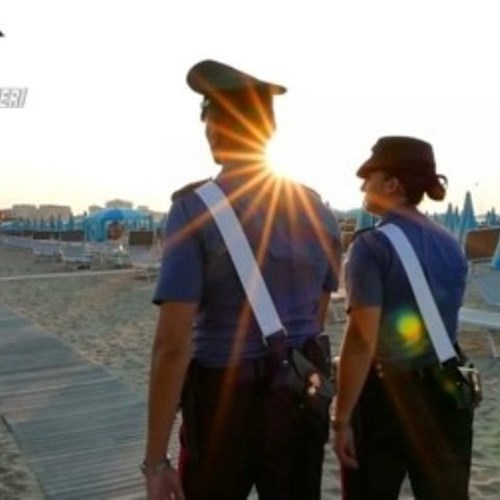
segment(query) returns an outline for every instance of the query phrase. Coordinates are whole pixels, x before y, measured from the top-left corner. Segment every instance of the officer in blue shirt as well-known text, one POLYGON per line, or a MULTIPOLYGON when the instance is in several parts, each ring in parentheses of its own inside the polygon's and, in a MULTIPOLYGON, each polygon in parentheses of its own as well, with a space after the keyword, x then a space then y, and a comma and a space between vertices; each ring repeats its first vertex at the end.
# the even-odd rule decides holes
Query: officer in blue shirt
MULTIPOLYGON (((328 432, 328 415, 319 427, 311 425, 286 393, 274 389, 271 358, 218 228, 194 189, 207 181, 200 181, 175 192, 165 229, 165 252, 154 298, 160 309, 152 357, 149 402, 148 437, 143 471, 146 476, 149 499, 163 498, 160 494, 172 494, 174 498, 236 500, 246 498, 254 486, 262 499, 319 499, 324 446, 328 432), (178 475, 165 457, 178 404, 181 399, 183 421, 178 475)), ((315 342, 322 329, 330 294, 336 289, 340 254, 339 228, 335 217, 313 190, 276 175, 266 165, 265 148, 274 131, 273 97, 286 92, 284 87, 261 80, 221 63, 207 60, 193 66, 187 76, 188 85, 203 97, 201 116, 214 160, 222 168, 215 181, 228 197, 248 239, 287 334, 288 345, 300 348, 307 346, 313 359, 315 342)))
MULTIPOLYGON (((415 496, 420 499, 467 499, 472 440, 472 406, 465 383, 457 368, 459 360, 453 360, 448 367, 441 365, 435 353, 405 271, 389 240, 381 231, 370 229, 357 235, 348 250, 345 265, 345 280, 348 315, 338 370, 338 392, 333 412, 334 448, 342 466, 343 499, 397 499, 404 476, 408 473, 415 496)), ((446 178, 436 174, 432 146, 426 142, 412 137, 382 137, 373 147, 371 156, 356 173, 363 179, 364 203, 366 210, 381 217, 379 225, 394 223, 404 232, 418 256, 449 337, 458 352, 457 335, 458 315, 466 284, 467 264, 460 245, 454 237, 416 209, 425 192, 433 200, 441 200, 445 197, 446 178)))

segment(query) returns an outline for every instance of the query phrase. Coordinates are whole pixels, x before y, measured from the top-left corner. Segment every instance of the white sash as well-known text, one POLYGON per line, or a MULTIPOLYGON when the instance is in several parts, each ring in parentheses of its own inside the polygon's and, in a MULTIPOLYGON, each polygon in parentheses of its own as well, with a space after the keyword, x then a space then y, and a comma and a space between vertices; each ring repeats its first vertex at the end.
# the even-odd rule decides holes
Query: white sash
POLYGON ((399 257, 406 272, 435 351, 441 363, 458 356, 455 349, 447 333, 442 319, 437 307, 420 263, 412 246, 405 234, 396 224, 385 224, 376 229, 380 231, 389 239, 399 257))
POLYGON ((234 264, 242 285, 244 288, 265 341, 267 337, 279 331, 286 332, 282 324, 245 234, 238 219, 224 193, 217 184, 211 180, 194 190, 207 206, 211 213, 219 229, 234 264))

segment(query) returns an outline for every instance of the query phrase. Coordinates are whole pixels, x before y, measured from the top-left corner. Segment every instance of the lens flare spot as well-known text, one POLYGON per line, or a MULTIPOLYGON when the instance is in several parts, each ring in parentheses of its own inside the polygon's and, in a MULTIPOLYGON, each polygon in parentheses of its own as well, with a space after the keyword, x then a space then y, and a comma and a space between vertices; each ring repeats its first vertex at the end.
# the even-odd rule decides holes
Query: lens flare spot
POLYGON ((417 353, 422 352, 425 348, 425 342, 424 329, 421 318, 417 315, 415 313, 406 311, 397 318, 396 328, 405 347, 417 353))
POLYGON ((455 393, 457 390, 457 388, 455 384, 450 380, 443 380, 443 381, 442 385, 445 392, 451 395, 455 393))

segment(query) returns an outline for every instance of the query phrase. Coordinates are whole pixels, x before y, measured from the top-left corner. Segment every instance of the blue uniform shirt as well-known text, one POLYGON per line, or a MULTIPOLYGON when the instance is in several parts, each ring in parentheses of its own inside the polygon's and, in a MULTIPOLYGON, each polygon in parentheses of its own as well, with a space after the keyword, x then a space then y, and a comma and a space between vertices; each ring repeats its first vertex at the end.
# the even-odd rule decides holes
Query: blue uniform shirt
MULTIPOLYGON (((348 308, 357 307, 375 306, 383 308, 376 356, 381 362, 413 367, 423 366, 436 360, 432 345, 422 319, 407 277, 398 256, 387 238, 381 233, 375 230, 368 230, 356 235, 347 253, 345 265, 345 282, 348 308)), ((456 342, 459 309, 462 303, 465 287, 467 271, 467 263, 461 247, 455 238, 445 230, 416 210, 405 210, 401 212, 390 212, 381 219, 380 224, 394 223, 402 229, 411 243, 420 261, 447 331, 452 342, 456 342)))
MULTIPOLYGON (((261 264, 262 273, 283 324, 287 330, 290 345, 300 345, 308 338, 321 332, 317 320, 318 301, 323 292, 331 292, 337 288, 336 268, 340 259, 340 235, 336 218, 313 191, 289 181, 283 181, 265 170, 244 175, 224 174, 215 180, 230 199, 256 257, 261 264)), ((194 355, 205 366, 226 366, 241 359, 255 359, 265 355, 265 347, 260 330, 252 314, 245 314, 243 306, 246 296, 219 231, 204 204, 193 190, 188 190, 174 201, 167 219, 165 251, 153 301, 158 304, 167 301, 183 301, 200 303, 194 327, 194 355)))

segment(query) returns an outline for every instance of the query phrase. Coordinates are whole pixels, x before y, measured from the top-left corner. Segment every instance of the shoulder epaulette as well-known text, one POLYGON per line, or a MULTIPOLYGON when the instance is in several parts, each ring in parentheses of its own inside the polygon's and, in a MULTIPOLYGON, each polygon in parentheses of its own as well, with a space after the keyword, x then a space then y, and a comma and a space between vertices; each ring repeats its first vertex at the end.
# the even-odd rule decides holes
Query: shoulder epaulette
POLYGON ((320 200, 322 199, 320 194, 314 189, 309 186, 302 184, 300 184, 300 186, 315 197, 320 200))
POLYGON ((172 202, 177 200, 183 196, 193 191, 210 180, 210 178, 207 178, 207 179, 196 181, 187 185, 176 191, 172 194, 171 198, 172 202))
POLYGON ((375 229, 374 227, 367 227, 356 230, 353 234, 351 242, 353 240, 360 235, 366 232, 371 231, 375 229))

